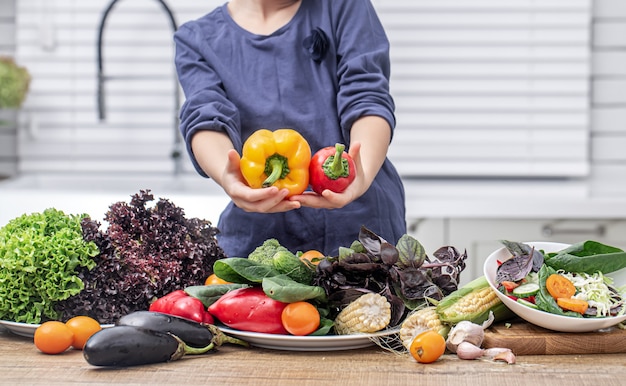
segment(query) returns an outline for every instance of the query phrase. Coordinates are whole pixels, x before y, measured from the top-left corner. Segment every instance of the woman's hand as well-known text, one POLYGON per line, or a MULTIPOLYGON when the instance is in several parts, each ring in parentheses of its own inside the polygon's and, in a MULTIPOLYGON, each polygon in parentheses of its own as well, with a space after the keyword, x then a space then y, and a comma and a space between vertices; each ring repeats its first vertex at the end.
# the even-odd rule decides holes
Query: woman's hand
POLYGON ((351 129, 351 142, 348 152, 355 163, 356 171, 356 178, 343 193, 336 193, 329 190, 324 190, 321 195, 310 192, 306 192, 301 195, 289 197, 289 201, 298 201, 301 205, 316 208, 337 209, 345 206, 362 196, 369 189, 385 160, 391 137, 391 129, 386 120, 377 116, 365 116, 355 121, 351 129))
POLYGON ((354 180, 343 192, 339 193, 326 189, 319 195, 311 191, 307 191, 300 195, 291 196, 288 200, 299 202, 302 206, 306 206, 316 208, 335 209, 342 208, 358 198, 365 193, 371 184, 366 179, 363 170, 360 154, 361 145, 357 142, 352 145, 348 152, 355 163, 356 175, 354 180))
POLYGON ((228 159, 222 175, 220 179, 220 183, 223 189, 230 197, 235 205, 247 212, 269 213, 284 212, 302 207, 299 201, 285 200, 289 192, 287 189, 279 189, 273 186, 265 188, 254 189, 249 187, 246 183, 240 171, 240 157, 236 150, 232 149, 227 152, 228 159))
POLYGON ((240 171, 240 157, 228 136, 221 132, 206 130, 195 134, 192 140, 192 150, 199 164, 208 176, 217 183, 238 207, 248 212, 270 213, 287 211, 300 208, 301 203, 285 200, 289 190, 273 187, 254 189, 249 187, 240 171))

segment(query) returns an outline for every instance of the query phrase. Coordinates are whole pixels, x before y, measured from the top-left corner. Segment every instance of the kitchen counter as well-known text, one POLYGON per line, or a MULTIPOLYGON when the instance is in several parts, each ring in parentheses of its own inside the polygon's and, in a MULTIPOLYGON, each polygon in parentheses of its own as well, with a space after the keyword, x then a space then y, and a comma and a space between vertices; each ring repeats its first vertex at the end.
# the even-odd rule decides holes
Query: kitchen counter
POLYGON ((0 328, 0 384, 27 385, 75 384, 103 385, 107 384, 146 385, 166 384, 175 385, 248 385, 261 386, 300 385, 340 385, 344 386, 391 385, 513 385, 549 384, 553 386, 622 385, 626 376, 626 355, 622 354, 518 356, 516 365, 508 365, 502 362, 460 360, 456 356, 447 354, 433 364, 418 364, 408 357, 394 354, 376 346, 361 349, 326 352, 298 352, 229 346, 224 346, 214 353, 197 356, 188 356, 176 362, 125 368, 100 368, 89 365, 84 359, 80 351, 69 350, 59 355, 48 355, 40 353, 29 339, 4 331, 0 328))
POLYGON ((587 183, 583 181, 568 180, 437 180, 406 179, 404 183, 406 194, 407 219, 433 218, 532 219, 555 218, 592 219, 626 219, 626 197, 622 194, 596 196, 592 194, 587 183))
MULTIPOLYGON (((575 180, 529 180, 517 179, 507 180, 485 179, 408 179, 404 180, 406 195, 407 219, 410 221, 427 218, 538 219, 549 218, 592 219, 626 219, 626 196, 621 194, 594 196, 586 182, 575 180)), ((24 175, 0 182, 0 225, 22 213, 42 210, 50 206, 73 212, 86 212, 99 219, 113 202, 127 200, 141 189, 151 189, 155 196, 167 198, 184 209, 190 215, 207 219, 216 223, 220 213, 229 200, 223 191, 214 182, 195 175, 114 175, 49 174, 45 175, 24 175)))

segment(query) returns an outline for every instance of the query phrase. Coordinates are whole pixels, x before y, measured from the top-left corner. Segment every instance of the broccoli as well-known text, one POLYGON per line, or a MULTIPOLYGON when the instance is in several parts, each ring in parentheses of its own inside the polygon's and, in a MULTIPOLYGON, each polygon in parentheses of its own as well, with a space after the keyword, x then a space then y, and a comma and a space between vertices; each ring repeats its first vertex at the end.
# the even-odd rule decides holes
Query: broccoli
POLYGON ((249 260, 262 264, 271 266, 280 273, 288 276, 298 282, 309 285, 313 278, 314 270, 303 262, 294 254, 279 243, 275 238, 265 240, 263 244, 255 249, 248 257, 249 260))
POLYGON ((262 245, 256 248, 248 257, 249 260, 263 264, 272 265, 272 258, 276 252, 281 251, 288 251, 288 249, 282 246, 277 239, 272 238, 264 241, 262 245))

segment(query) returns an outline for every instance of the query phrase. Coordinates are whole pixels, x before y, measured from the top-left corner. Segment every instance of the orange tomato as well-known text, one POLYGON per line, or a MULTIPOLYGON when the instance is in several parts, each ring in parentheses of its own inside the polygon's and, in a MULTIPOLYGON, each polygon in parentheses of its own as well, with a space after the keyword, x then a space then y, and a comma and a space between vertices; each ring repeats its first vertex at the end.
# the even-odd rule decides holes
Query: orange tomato
POLYGON ((225 284, 232 284, 220 278, 216 275, 214 274, 210 274, 205 281, 205 285, 225 284))
POLYGON ((48 354, 58 354, 64 352, 72 345, 73 339, 73 332, 65 323, 58 321, 48 321, 43 323, 35 330, 34 337, 34 345, 42 352, 48 354))
POLYGON ((546 280, 546 288, 550 294, 555 300, 559 298, 570 298, 575 295, 576 289, 574 285, 570 280, 563 276, 559 274, 551 274, 546 280))
POLYGON ((588 308, 589 305, 587 301, 581 299, 571 298, 557 298, 557 305, 565 310, 572 311, 582 314, 584 314, 588 308))
POLYGON ((326 256, 321 252, 316 250, 309 250, 305 252, 300 256, 300 259, 310 261, 312 264, 317 265, 321 259, 322 259, 326 256))
POLYGON ((320 324, 320 314, 316 307, 305 301, 300 301, 298 302, 290 303, 282 310, 281 319, 284 328, 292 335, 301 336, 308 335, 317 330, 320 324))
POLYGON ((72 347, 79 350, 82 350, 85 344, 90 337, 95 333, 101 330, 101 326, 99 322, 91 317, 85 316, 75 316, 67 321, 66 324, 70 329, 73 333, 72 347))
POLYGON ((444 354, 446 347, 446 342, 442 335, 432 330, 427 330, 417 335, 412 341, 409 349, 410 353, 415 360, 420 363, 431 363, 436 361, 444 354))

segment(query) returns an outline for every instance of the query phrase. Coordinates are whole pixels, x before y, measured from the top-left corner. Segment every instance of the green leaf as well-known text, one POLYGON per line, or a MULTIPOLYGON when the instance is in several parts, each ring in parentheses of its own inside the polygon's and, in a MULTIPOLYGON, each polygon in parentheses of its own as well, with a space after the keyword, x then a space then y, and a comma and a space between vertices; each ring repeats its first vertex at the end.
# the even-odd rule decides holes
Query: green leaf
POLYGON ((279 273, 269 265, 260 263, 254 262, 246 258, 234 257, 217 260, 214 264, 213 270, 216 275, 222 279, 228 282, 240 284, 260 284, 264 278, 278 275, 279 273))
POLYGON ((299 301, 314 300, 321 302, 326 302, 326 295, 325 290, 321 287, 302 284, 292 279, 285 275, 278 275, 280 276, 267 277, 262 280, 262 287, 267 296, 275 300, 287 303, 291 303, 299 301))
POLYGON ((402 268, 407 267, 421 267, 426 258, 426 253, 422 244, 415 238, 405 233, 398 241, 396 247, 399 252, 399 262, 395 264, 402 268))
POLYGON ((573 272, 593 274, 599 272, 606 274, 617 271, 626 267, 626 252, 618 248, 610 246, 594 241, 589 240, 574 244, 560 251, 546 254, 545 257, 545 264, 556 270, 563 270, 569 272, 573 272))
POLYGON ((207 285, 187 286, 184 290, 187 294, 198 299, 202 302, 205 307, 208 307, 212 304, 223 295, 228 292, 236 289, 250 287, 246 284, 216 284, 214 285, 207 285))
POLYGON ((540 291, 535 296, 535 303, 540 310, 554 314, 575 317, 582 317, 582 315, 578 313, 569 311, 565 311, 559 306, 554 298, 549 293, 546 286, 546 280, 551 274, 556 273, 556 270, 544 264, 538 273, 538 279, 540 287, 540 291))

